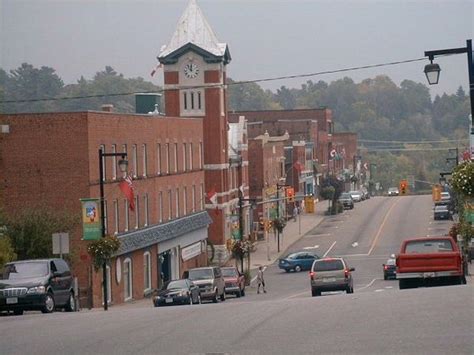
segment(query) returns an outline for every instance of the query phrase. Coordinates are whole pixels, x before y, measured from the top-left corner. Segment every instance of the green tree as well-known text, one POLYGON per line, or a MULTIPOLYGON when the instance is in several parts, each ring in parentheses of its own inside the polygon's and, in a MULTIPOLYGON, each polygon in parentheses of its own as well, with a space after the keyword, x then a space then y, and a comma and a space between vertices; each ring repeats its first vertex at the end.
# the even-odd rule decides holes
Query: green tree
POLYGON ((273 94, 269 91, 264 91, 257 83, 237 84, 233 85, 234 81, 228 77, 227 82, 229 86, 228 97, 229 111, 261 110, 274 109, 278 107, 273 100, 273 94))
POLYGON ((77 218, 73 217, 69 214, 41 209, 31 209, 22 212, 13 216, 6 217, 5 221, 6 229, 6 234, 19 260, 52 257, 52 234, 60 232, 71 232, 78 222, 77 218))

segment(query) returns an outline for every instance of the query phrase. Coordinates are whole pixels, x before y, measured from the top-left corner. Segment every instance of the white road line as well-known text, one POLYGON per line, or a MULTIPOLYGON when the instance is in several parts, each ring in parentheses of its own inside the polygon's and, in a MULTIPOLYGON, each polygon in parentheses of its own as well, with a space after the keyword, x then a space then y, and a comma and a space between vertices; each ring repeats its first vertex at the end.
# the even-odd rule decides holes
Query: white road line
POLYGON ((329 233, 325 233, 327 234, 320 234, 306 235, 305 238, 321 237, 326 236, 331 236, 331 234, 329 233))
POLYGON ((326 252, 323 256, 324 257, 326 257, 329 252, 330 252, 336 243, 336 241, 333 242, 333 243, 326 252))
POLYGON ((393 286, 386 286, 385 289, 393 289, 393 286))
POLYGON ((375 292, 382 292, 385 290, 383 289, 379 289, 375 290, 375 292))
POLYGON ((285 299, 289 299, 297 297, 302 295, 309 294, 309 292, 310 291, 306 290, 305 291, 295 294, 292 295, 285 298, 285 299))
POLYGON ((378 279, 376 278, 374 279, 367 285, 357 289, 358 290, 366 289, 367 288, 373 285, 373 283, 378 279))
MULTIPOLYGON (((251 279, 250 283, 256 282, 254 281, 256 280, 258 275, 255 276, 255 277, 251 279)), ((263 271, 265 271, 267 267, 268 266, 264 266, 263 269, 263 271)))

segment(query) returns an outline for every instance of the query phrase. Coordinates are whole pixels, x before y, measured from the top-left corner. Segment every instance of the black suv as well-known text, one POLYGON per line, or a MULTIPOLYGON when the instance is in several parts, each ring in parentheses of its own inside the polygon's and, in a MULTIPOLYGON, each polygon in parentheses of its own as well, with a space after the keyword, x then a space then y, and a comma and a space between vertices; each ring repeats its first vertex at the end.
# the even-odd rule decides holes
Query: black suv
POLYGON ((73 286, 73 278, 69 267, 65 261, 61 259, 42 259, 40 260, 27 260, 11 262, 6 264, 3 271, 0 275, 0 311, 13 311, 15 315, 19 315, 23 314, 24 310, 40 310, 44 313, 50 313, 54 311, 56 307, 64 308, 67 311, 75 311, 75 302, 73 286))

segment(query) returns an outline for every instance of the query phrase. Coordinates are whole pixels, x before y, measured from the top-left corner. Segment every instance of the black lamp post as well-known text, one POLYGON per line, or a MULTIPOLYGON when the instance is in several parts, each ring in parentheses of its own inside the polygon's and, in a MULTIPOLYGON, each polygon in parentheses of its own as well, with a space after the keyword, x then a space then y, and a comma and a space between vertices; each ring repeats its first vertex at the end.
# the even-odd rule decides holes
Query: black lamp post
MULTIPOLYGON (((241 241, 241 243, 244 239, 243 234, 243 203, 246 202, 251 202, 251 206, 252 210, 255 203, 255 199, 247 199, 243 197, 243 193, 240 188, 239 191, 239 199, 238 203, 239 207, 239 230, 241 241)), ((241 257, 241 271, 243 274, 244 270, 244 264, 243 257, 241 257)))
MULTIPOLYGON (((104 193, 104 161, 105 157, 121 157, 118 163, 121 172, 126 172, 128 167, 128 162, 126 159, 128 153, 104 153, 102 149, 99 149, 99 177, 100 193, 101 215, 101 225, 102 223, 101 232, 102 238, 106 237, 105 236, 105 217, 104 212, 105 208, 104 193)), ((108 299, 107 280, 106 263, 104 262, 102 267, 103 269, 103 290, 104 310, 107 311, 108 309, 108 299)))
POLYGON ((434 58, 437 56, 452 54, 457 54, 466 53, 468 62, 469 90, 470 95, 471 113, 471 135, 474 135, 474 64, 473 59, 472 40, 468 39, 466 42, 466 47, 439 50, 425 51, 425 56, 429 57, 431 63, 425 66, 424 72, 430 85, 438 84, 441 69, 439 65, 433 62, 434 58))

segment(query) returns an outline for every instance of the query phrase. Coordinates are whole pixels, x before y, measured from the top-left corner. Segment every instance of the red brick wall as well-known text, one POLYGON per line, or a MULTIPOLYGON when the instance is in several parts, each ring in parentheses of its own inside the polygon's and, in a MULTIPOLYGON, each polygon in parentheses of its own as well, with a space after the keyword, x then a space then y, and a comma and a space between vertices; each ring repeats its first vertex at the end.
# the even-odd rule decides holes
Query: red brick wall
POLYGON ((177 71, 165 71, 164 74, 164 83, 167 84, 178 84, 179 82, 179 72, 177 71))
POLYGON ((209 71, 205 71, 204 76, 204 82, 207 83, 219 83, 221 78, 221 72, 217 70, 211 70, 209 71))

